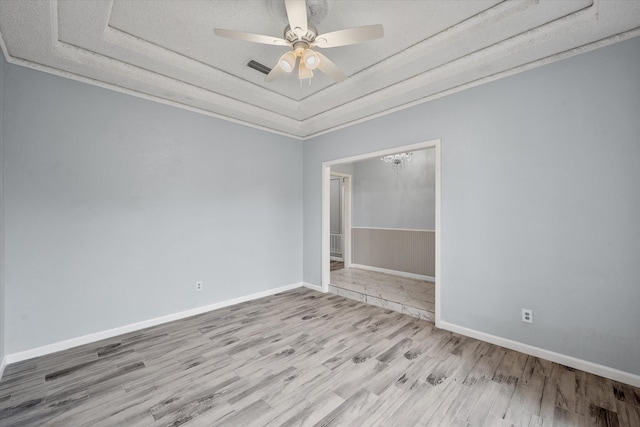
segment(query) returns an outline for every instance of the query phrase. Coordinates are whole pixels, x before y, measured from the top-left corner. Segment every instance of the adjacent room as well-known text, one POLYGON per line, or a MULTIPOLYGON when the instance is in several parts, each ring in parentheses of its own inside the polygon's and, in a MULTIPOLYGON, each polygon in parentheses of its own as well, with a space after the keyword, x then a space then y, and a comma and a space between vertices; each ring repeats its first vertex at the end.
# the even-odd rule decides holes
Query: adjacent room
POLYGON ((331 167, 330 230, 331 277, 329 291, 342 296, 431 321, 435 321, 435 225, 436 203, 436 155, 434 147, 424 149, 375 157, 355 162, 338 164, 331 167))
POLYGON ((0 426, 242 426, 640 426, 640 1, 601 0, 340 1, 336 0, 149 1, 0 0, 0 426))

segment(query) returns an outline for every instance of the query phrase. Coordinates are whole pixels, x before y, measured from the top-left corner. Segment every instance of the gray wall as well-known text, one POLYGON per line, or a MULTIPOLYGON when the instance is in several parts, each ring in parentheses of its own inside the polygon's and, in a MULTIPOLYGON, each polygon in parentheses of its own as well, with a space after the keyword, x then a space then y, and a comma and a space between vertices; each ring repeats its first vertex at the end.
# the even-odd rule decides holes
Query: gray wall
POLYGON ((321 162, 436 138, 442 138, 442 316, 446 321, 638 374, 640 370, 639 302, 640 252, 640 120, 640 39, 633 39, 309 140, 302 151, 300 142, 14 66, 0 67, 4 84, 0 129, 2 150, 5 269, 0 310, 0 342, 6 354, 300 281, 304 265, 304 281, 320 284, 321 190, 321 162), (520 307, 534 308, 536 323, 528 326, 519 322, 520 307), (246 161, 219 162, 222 155, 234 159, 253 153, 246 161), (195 280, 203 280, 206 288, 198 294, 193 289, 195 280), (301 157, 304 167, 304 193, 299 180, 301 157), (271 167, 270 161, 287 164, 287 169, 271 167))
POLYGON ((4 270, 5 272, 4 253, 5 240, 4 233, 4 186, 3 178, 4 164, 4 146, 3 142, 4 130, 3 110, 4 102, 4 77, 6 64, 3 55, 0 53, 0 364, 5 356, 5 309, 6 302, 5 293, 4 270))
POLYGON ((5 347, 8 354, 298 282, 302 280, 302 143, 291 139, 8 64, 5 71, 4 114, 5 230, 6 254, 5 347), (204 281, 204 291, 195 292, 195 281, 204 281))
POLYGON ((304 145, 304 278, 308 283, 321 284, 321 162, 441 137, 442 143, 442 317, 445 321, 640 375, 640 288, 637 281, 640 276, 640 119, 640 38, 635 38, 459 93, 309 140, 304 145), (520 308, 534 309, 534 325, 520 323, 520 308))
POLYGON ((378 157, 354 163, 353 190, 353 227, 362 227, 397 228, 431 230, 435 230, 435 148, 415 151, 411 160, 406 168, 399 173, 394 172, 386 167, 378 157))

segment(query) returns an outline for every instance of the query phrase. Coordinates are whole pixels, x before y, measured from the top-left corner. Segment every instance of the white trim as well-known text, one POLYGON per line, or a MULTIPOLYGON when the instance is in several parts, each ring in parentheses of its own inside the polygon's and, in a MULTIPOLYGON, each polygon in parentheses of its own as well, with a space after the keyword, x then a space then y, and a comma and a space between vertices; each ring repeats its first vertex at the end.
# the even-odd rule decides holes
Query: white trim
POLYGON ((442 181, 442 150, 440 140, 437 140, 435 147, 435 167, 436 171, 435 176, 435 227, 436 231, 435 236, 435 321, 436 326, 439 326, 439 322, 442 318, 441 303, 441 295, 442 277, 441 262, 442 258, 441 247, 442 230, 441 223, 442 189, 441 185, 442 181))
MULTIPOLYGON (((4 328, 0 334, 0 340, 4 340, 5 336, 5 322, 4 318, 6 309, 5 286, 5 219, 5 176, 4 167, 5 163, 4 150, 4 133, 0 129, 0 316, 2 320, 0 328, 4 328)), ((0 379, 1 381, 7 362, 6 357, 4 354, 0 362, 0 379)), ((4 101, 0 100, 0 128, 4 122, 4 101)), ((0 47, 6 58, 8 54, 1 33, 0 36, 0 47)), ((0 90, 4 95, 4 77, 0 83, 0 90)), ((1 64, 4 72, 8 68, 1 64)), ((5 345, 3 341, 3 353, 5 350, 5 345)))
POLYGON ((312 283, 303 282, 303 286, 305 287, 316 291, 325 293, 328 292, 323 290, 322 286, 311 284, 312 283))
POLYGON ((510 349, 561 364, 593 374, 631 385, 636 387, 640 387, 640 375, 638 375, 602 365, 526 344, 486 333, 450 323, 440 319, 438 327, 456 333, 510 349))
POLYGON ((344 158, 336 159, 328 161, 322 163, 323 167, 329 167, 333 165, 345 163, 350 163, 377 157, 393 154, 404 151, 419 150, 434 147, 441 141, 438 139, 402 146, 389 148, 373 152, 365 153, 344 158))
POLYGON ((344 178, 344 191, 343 195, 344 213, 344 221, 343 240, 344 252, 343 256, 345 269, 351 267, 352 257, 352 187, 352 177, 350 176, 344 178))
POLYGON ((321 287, 323 292, 329 292, 330 272, 330 183, 331 173, 330 166, 325 166, 324 162, 322 167, 321 222, 321 228, 322 232, 321 239, 321 287))
POLYGON ((218 309, 272 295, 305 286, 302 282, 292 284, 212 304, 152 319, 78 337, 11 354, 5 356, 6 364, 14 363, 60 351, 124 334, 204 313, 218 309))
POLYGON ((500 72, 476 79, 442 91, 427 95, 404 104, 389 108, 340 124, 306 135, 300 138, 304 141, 353 126, 407 109, 463 91, 540 67, 584 53, 639 36, 640 34, 640 29, 636 28, 631 30, 621 33, 564 51, 553 54, 500 72))
POLYGON ((435 277, 431 276, 423 275, 401 271, 382 268, 378 267, 359 264, 351 264, 351 267, 361 269, 393 275, 403 277, 420 280, 435 282, 435 277))
POLYGON ((435 233, 435 228, 434 230, 424 229, 417 229, 397 228, 375 227, 352 226, 352 228, 357 229, 365 229, 380 230, 401 231, 407 231, 426 232, 430 232, 435 233))
POLYGON ((352 175, 338 172, 330 172, 330 176, 336 176, 344 178, 342 189, 342 196, 343 210, 342 215, 343 255, 342 260, 346 269, 351 266, 352 240, 352 191, 352 175))
MULTIPOLYGON (((630 30, 547 56, 529 61, 524 64, 473 80, 442 91, 427 95, 404 104, 390 107, 356 119, 342 123, 329 126, 312 133, 304 129, 307 121, 315 118, 314 114, 299 120, 295 129, 279 120, 275 124, 280 126, 278 129, 253 123, 234 116, 217 113, 175 101, 148 94, 89 77, 86 77, 60 69, 19 58, 10 55, 3 38, 0 33, 0 47, 7 63, 29 68, 103 88, 183 109, 216 118, 272 133, 286 136, 297 140, 304 141, 332 132, 336 131, 437 99, 542 66, 621 41, 636 37, 640 34, 640 29, 636 28, 630 30), (284 126, 292 130, 282 130, 284 126), (294 133, 297 129, 301 134, 294 133)), ((421 77, 424 81, 426 71, 417 76, 403 81, 414 80, 421 77)), ((373 94, 378 94, 385 88, 376 90, 373 94)), ((243 104, 248 105, 245 101, 240 100, 243 104)), ((52 38, 52 42, 58 40, 52 38)), ((56 24, 55 19, 52 24, 56 24)))
POLYGON ((341 261, 345 263, 345 268, 347 267, 351 258, 351 201, 350 197, 351 179, 351 175, 337 172, 330 172, 330 177, 334 177, 343 178, 341 189, 341 200, 342 206, 341 219, 342 251, 341 257, 330 256, 330 260, 341 261))
MULTIPOLYGON (((169 99, 137 91, 126 87, 87 77, 33 62, 10 56, 5 56, 6 62, 13 65, 20 66, 64 78, 76 81, 127 95, 170 106, 222 120, 290 138, 301 141, 311 138, 295 134, 291 131, 282 130, 258 124, 229 115, 208 110, 169 99)), ((244 102, 244 106, 248 105, 244 102)))
POLYGON ((0 362, 0 381, 1 381, 5 368, 7 364, 7 358, 5 355, 0 362))

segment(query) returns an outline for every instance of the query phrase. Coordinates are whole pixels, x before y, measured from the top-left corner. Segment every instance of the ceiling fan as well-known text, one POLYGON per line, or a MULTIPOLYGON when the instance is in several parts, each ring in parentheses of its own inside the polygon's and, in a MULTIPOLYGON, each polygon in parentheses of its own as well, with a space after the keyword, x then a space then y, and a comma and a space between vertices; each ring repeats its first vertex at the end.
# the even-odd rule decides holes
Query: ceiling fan
POLYGON ((348 77, 328 58, 312 48, 331 48, 359 43, 383 37, 384 33, 383 26, 379 24, 365 26, 319 34, 314 26, 308 22, 306 0, 284 0, 289 25, 284 29, 284 38, 216 28, 214 32, 217 36, 246 41, 281 46, 289 46, 291 50, 282 55, 265 79, 268 82, 275 80, 284 73, 291 73, 298 63, 298 76, 300 80, 313 78, 313 70, 317 69, 339 83, 348 77))

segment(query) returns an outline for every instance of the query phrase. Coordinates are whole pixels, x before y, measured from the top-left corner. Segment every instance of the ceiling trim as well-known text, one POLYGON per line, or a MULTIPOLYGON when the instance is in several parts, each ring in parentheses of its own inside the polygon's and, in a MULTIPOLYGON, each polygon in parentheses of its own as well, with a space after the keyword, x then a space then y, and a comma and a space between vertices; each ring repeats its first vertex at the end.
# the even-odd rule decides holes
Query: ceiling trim
POLYGON ((566 58, 640 35, 640 6, 621 7, 601 0, 578 0, 568 3, 532 0, 496 2, 458 22, 453 20, 418 42, 352 74, 346 83, 324 87, 299 100, 230 73, 183 51, 170 49, 182 46, 169 43, 158 44, 114 25, 118 24, 135 29, 135 21, 112 20, 114 3, 91 3, 89 8, 70 9, 72 4, 51 0, 46 3, 33 3, 23 11, 9 7, 4 9, 26 20, 27 26, 20 27, 9 19, 3 20, 8 37, 0 33, 0 45, 7 62, 253 128, 303 141, 566 58))
POLYGON ((640 28, 632 30, 591 43, 546 57, 529 63, 466 83, 413 101, 405 104, 382 111, 336 126, 332 128, 314 133, 299 139, 304 140, 314 138, 331 132, 349 127, 390 114, 450 95, 507 77, 527 71, 561 60, 580 54, 632 38, 640 37, 640 28))
POLYGON ((298 136, 272 128, 255 124, 251 122, 180 103, 175 101, 152 95, 147 94, 117 85, 100 81, 55 68, 11 56, 8 51, 1 33, 0 34, 0 47, 7 62, 11 64, 21 66, 54 75, 151 101, 178 108, 237 124, 302 141, 310 139, 371 120, 459 92, 487 83, 507 77, 545 65, 615 43, 640 36, 640 27, 632 30, 572 49, 562 52, 507 70, 421 98, 405 104, 391 108, 317 132, 304 136, 298 136))
POLYGON ((164 98, 147 94, 124 87, 90 78, 73 73, 19 58, 9 55, 2 35, 0 32, 0 47, 7 63, 27 68, 65 78, 105 89, 114 91, 128 95, 163 104, 234 123, 260 130, 284 136, 298 140, 304 140, 305 138, 265 126, 257 125, 253 123, 188 105, 164 98))

